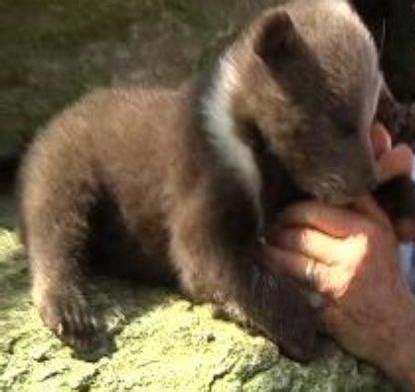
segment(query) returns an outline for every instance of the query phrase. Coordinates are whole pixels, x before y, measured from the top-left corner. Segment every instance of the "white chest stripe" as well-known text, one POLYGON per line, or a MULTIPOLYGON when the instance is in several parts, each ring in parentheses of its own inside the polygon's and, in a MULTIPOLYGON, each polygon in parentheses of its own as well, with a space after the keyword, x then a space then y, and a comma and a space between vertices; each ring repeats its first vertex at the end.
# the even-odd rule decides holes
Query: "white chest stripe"
POLYGON ((218 72, 211 88, 203 103, 202 109, 206 124, 206 130, 213 146, 216 148, 219 155, 223 162, 235 171, 235 175, 240 177, 247 189, 259 203, 259 196, 261 184, 260 176, 258 168, 255 162, 253 153, 250 148, 245 145, 236 134, 235 123, 232 112, 232 104, 231 99, 238 85, 239 77, 238 72, 230 56, 226 56, 221 59, 218 72))

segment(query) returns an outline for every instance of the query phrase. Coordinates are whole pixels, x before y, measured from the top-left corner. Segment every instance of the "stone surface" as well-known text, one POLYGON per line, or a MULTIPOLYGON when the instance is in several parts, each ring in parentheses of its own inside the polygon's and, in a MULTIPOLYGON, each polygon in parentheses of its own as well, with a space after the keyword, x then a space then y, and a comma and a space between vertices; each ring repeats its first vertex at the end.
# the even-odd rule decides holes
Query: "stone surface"
POLYGON ((64 107, 95 87, 128 84, 152 85, 156 84, 175 85, 192 74, 205 68, 214 56, 218 54, 244 20, 251 17, 263 6, 278 3, 282 0, 191 0, 122 0, 89 0, 85 2, 66 0, 37 2, 29 1, 0 0, 0 65, 0 155, 14 151, 19 144, 32 137, 34 132, 64 107))

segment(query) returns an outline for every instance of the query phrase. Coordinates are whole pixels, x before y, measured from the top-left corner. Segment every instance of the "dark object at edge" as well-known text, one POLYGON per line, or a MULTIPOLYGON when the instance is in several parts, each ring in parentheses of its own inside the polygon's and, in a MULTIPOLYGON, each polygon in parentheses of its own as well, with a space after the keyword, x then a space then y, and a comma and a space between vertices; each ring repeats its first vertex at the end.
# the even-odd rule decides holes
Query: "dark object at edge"
POLYGON ((17 151, 6 155, 0 156, 0 192, 10 188, 11 184, 14 184, 16 175, 21 158, 24 152, 22 148, 17 151))

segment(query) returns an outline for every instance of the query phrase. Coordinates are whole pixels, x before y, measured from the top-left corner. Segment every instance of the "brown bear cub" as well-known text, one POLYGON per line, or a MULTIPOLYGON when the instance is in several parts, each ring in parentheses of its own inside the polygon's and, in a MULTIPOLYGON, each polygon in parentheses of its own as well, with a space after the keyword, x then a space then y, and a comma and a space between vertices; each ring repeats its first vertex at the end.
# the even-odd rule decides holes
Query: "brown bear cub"
POLYGON ((288 277, 272 275, 261 266, 261 243, 277 214, 290 202, 307 196, 342 205, 377 185, 370 149, 368 131, 373 121, 383 80, 378 64, 378 55, 370 34, 347 2, 342 0, 295 1, 269 10, 258 17, 225 53, 205 77, 175 90, 130 88, 102 90, 87 96, 55 118, 33 143, 24 160, 20 176, 22 230, 29 257, 33 281, 33 299, 45 323, 64 341, 79 351, 91 350, 96 344, 97 327, 83 293, 84 272, 93 266, 105 271, 112 261, 118 271, 139 277, 148 282, 177 280, 182 291, 196 301, 211 301, 229 314, 253 326, 279 345, 286 354, 298 360, 310 359, 316 335, 316 316, 306 296, 288 277))

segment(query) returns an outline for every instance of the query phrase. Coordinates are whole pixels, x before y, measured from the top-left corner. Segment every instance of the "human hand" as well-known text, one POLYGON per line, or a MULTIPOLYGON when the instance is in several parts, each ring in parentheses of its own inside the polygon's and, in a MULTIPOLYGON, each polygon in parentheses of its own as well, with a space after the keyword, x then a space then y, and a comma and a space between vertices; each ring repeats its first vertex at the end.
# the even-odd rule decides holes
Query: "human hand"
MULTIPOLYGON (((408 322, 408 314, 415 318, 415 308, 411 294, 400 272, 399 264, 398 241, 391 223, 384 213, 370 196, 365 196, 356 203, 354 211, 329 206, 313 201, 300 204, 289 208, 282 217, 282 225, 269 237, 269 245, 265 247, 267 267, 276 272, 285 271, 323 295, 324 303, 321 312, 327 331, 347 349, 360 357, 372 361, 385 369, 384 362, 394 352, 396 343, 407 338, 398 335, 409 331, 401 326, 408 322)), ((395 176, 410 173, 412 165, 412 154, 407 146, 392 147, 387 133, 382 127, 375 127, 372 133, 373 148, 377 160, 381 179, 385 181, 395 176)), ((410 329, 414 329, 415 323, 410 329)))
POLYGON ((376 363, 390 355, 396 342, 403 338, 395 335, 400 331, 395 322, 402 322, 402 312, 408 310, 411 294, 400 272, 399 263, 398 243, 391 223, 371 198, 365 196, 359 203, 360 212, 347 211, 334 207, 329 207, 318 202, 309 202, 297 205, 289 209, 283 216, 284 228, 273 237, 271 245, 266 248, 268 265, 275 272, 285 271, 323 295, 323 305, 321 309, 321 316, 328 333, 332 335, 341 345, 358 356, 376 363))

